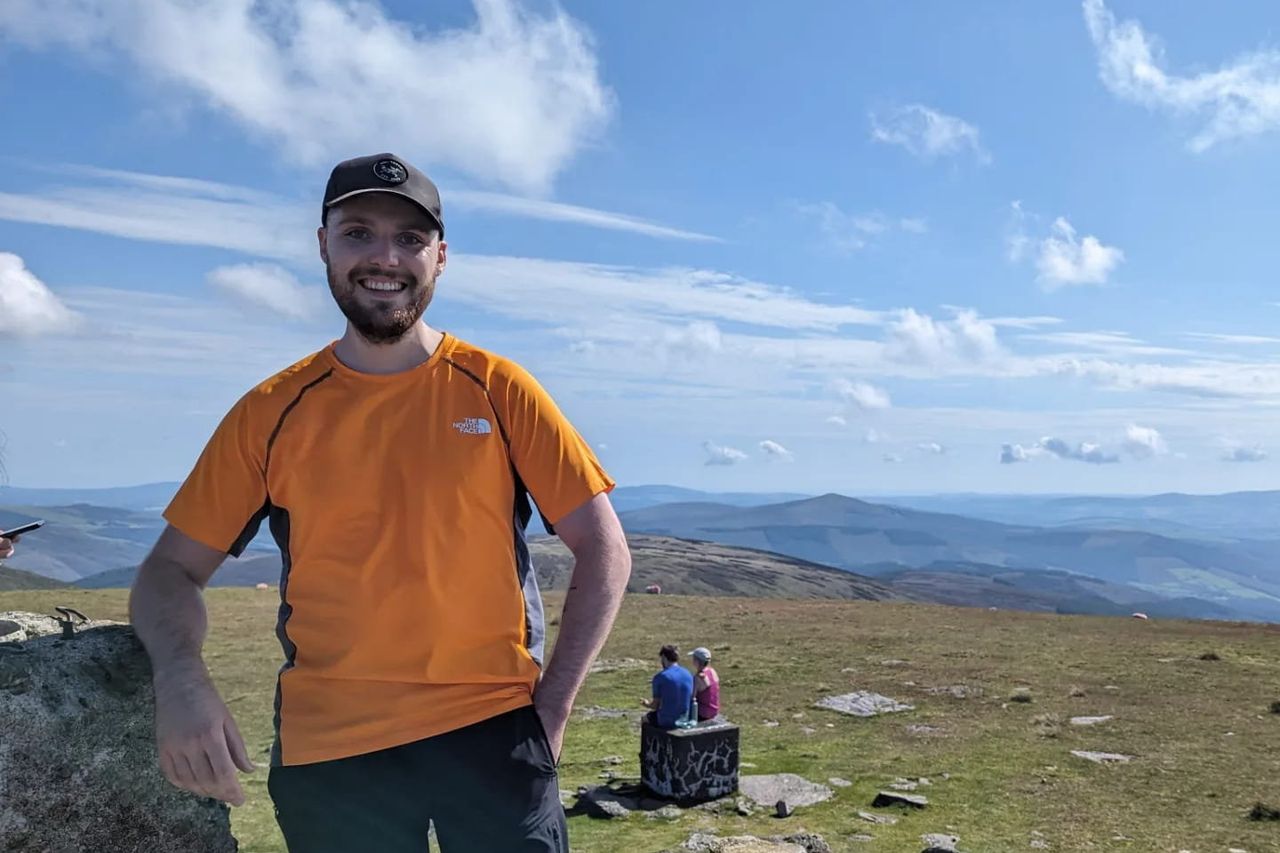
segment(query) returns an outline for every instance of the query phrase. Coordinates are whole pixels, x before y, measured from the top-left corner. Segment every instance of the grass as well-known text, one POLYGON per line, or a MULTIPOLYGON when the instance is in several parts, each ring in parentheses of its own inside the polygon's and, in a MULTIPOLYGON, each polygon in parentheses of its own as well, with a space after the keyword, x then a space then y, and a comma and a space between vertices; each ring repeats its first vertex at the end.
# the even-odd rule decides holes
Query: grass
MULTIPOLYGON (((742 726, 743 773, 793 772, 822 783, 834 775, 854 782, 829 801, 779 821, 764 808, 749 818, 690 810, 674 821, 637 814, 617 822, 571 817, 570 832, 574 851, 656 851, 675 846, 695 830, 772 835, 805 830, 822 833, 836 850, 850 848, 849 836, 863 832, 876 837, 856 850, 919 850, 922 832, 955 833, 968 851, 1026 850, 1035 830, 1056 850, 1271 849, 1276 844, 1275 823, 1247 819, 1256 802, 1280 807, 1280 716, 1270 711, 1280 696, 1280 626, 1049 615, 881 602, 807 602, 636 595, 629 598, 602 658, 654 658, 661 642, 714 647, 726 715, 742 726), (929 777, 929 809, 905 815, 893 826, 873 826, 855 815, 896 777, 929 777), (861 689, 876 691, 916 705, 916 710, 867 720, 847 717, 812 707, 821 695, 861 689), (1100 766, 1070 756, 1074 748, 1135 756, 1129 764, 1100 766), (1071 726, 1070 717, 1111 714, 1115 719, 1095 726, 1071 726), (979 688, 963 698, 927 689, 956 685, 979 688), (937 727, 936 735, 911 734, 911 723, 937 727)), ((279 651, 273 636, 276 593, 223 588, 207 594, 213 630, 205 655, 253 753, 264 760, 271 741, 271 701, 279 651)), ((621 755, 620 777, 638 776, 638 737, 628 720, 575 718, 570 724, 561 768, 562 788, 598 784, 604 755, 621 755)), ((48 612, 54 604, 70 604, 97 618, 124 618, 125 590, 62 590, 0 593, 0 608, 48 612)), ((249 804, 233 812, 233 827, 245 852, 283 851, 273 820, 264 767, 246 779, 249 804)), ((636 710, 647 689, 648 672, 624 668, 591 676, 577 704, 636 710)), ((561 598, 549 594, 548 605, 556 613, 561 598)))

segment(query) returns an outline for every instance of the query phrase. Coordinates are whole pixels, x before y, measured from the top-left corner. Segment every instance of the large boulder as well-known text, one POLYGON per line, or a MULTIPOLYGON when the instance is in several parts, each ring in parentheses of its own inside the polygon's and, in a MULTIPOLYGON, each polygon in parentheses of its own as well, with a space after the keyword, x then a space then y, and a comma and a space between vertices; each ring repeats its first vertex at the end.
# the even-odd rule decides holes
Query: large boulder
POLYGON ((122 624, 8 612, 0 613, 0 839, 5 853, 21 851, 107 853, 233 853, 238 846, 230 831, 229 810, 224 804, 182 792, 170 785, 159 772, 154 741, 153 695, 149 660, 131 628, 122 624), (63 639, 64 624, 74 623, 74 636, 63 639))

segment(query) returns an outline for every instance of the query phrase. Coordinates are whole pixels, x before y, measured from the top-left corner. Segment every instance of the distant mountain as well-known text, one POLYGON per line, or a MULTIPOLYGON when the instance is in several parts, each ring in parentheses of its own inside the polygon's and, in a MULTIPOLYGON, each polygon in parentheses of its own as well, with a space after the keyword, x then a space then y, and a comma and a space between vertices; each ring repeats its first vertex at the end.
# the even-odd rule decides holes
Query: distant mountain
POLYGON ((62 588, 68 586, 65 583, 39 575, 6 566, 0 566, 0 592, 19 590, 46 589, 62 588))
POLYGON ((734 506, 757 506, 803 499, 811 496, 805 494, 793 493, 708 492, 680 487, 663 485, 643 485, 639 486, 620 486, 611 493, 610 498, 615 510, 620 513, 664 504, 702 502, 734 506))
POLYGON ((57 507, 12 506, 0 508, 0 529, 6 529, 31 520, 45 519, 46 526, 23 537, 14 561, 17 566, 27 571, 68 582, 113 568, 139 564, 164 527, 160 515, 124 509, 81 504, 57 507))
POLYGON ((0 486, 0 506, 65 506, 75 504, 90 504, 95 506, 124 509, 160 511, 167 505, 180 486, 179 482, 161 482, 124 487, 63 489, 52 488, 27 488, 0 486))
MULTIPOLYGON (((282 563, 278 552, 248 551, 239 558, 228 558, 214 575, 209 585, 215 587, 233 587, 254 586, 261 582, 278 587, 282 568, 282 563)), ((137 572, 137 565, 98 573, 82 578, 75 582, 75 586, 83 588, 111 588, 130 587, 137 572)))
POLYGON ((1080 496, 977 495, 963 494, 920 496, 900 496, 878 499, 885 503, 920 510, 954 513, 1007 523, 1052 526, 1120 527, 1165 535, 1196 538, 1280 539, 1280 491, 1256 491, 1211 495, 1191 495, 1174 493, 1137 497, 1080 496))
POLYGON ((621 519, 628 532, 708 540, 730 545, 767 550, 855 571, 883 562, 918 568, 937 563, 975 563, 1029 570, 1065 570, 1143 589, 1153 597, 1184 597, 1201 599, 1259 618, 1280 620, 1280 554, 1267 555, 1229 545, 1176 539, 1138 531, 1051 529, 1004 524, 959 516, 874 504, 830 493, 819 498, 748 508, 699 503, 667 505, 624 513, 621 519))

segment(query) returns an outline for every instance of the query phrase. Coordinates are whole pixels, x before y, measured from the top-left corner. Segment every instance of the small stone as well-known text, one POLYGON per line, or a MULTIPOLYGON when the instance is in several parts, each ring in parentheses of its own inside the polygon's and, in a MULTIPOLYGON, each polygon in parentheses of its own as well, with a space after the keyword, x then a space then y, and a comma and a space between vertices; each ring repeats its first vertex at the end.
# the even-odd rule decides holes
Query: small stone
POLYGON ((942 729, 937 727, 923 724, 910 724, 906 726, 906 730, 909 734, 921 736, 926 736, 939 735, 943 733, 942 729))
POLYGON ((846 667, 841 670, 841 674, 850 674, 858 672, 855 668, 850 667, 846 667))
POLYGON ((1276 809, 1259 801, 1258 800, 1247 815, 1248 819, 1254 821, 1280 821, 1280 809, 1276 809))
POLYGON ((1113 715, 1102 715, 1100 716, 1079 716, 1070 718, 1070 724, 1077 726, 1087 726, 1096 725, 1113 719, 1113 715))
POLYGON ((746 762, 741 762, 739 766, 744 769, 753 769, 757 767, 756 763, 746 762))
POLYGON ((863 833, 860 833, 849 836, 848 840, 852 842, 871 842, 875 840, 875 837, 871 835, 863 833))
POLYGON ((887 667, 900 667, 908 665, 908 661, 897 659, 887 659, 880 662, 881 665, 887 667))
POLYGON ((838 777, 829 777, 828 783, 836 787, 850 787, 853 783, 845 779, 838 777))
POLYGON ((1101 764, 1112 763, 1128 763, 1134 757, 1125 755, 1112 753, 1077 750, 1072 750, 1071 754, 1075 756, 1092 762, 1101 764))
POLYGON ((815 733, 816 729, 812 727, 806 726, 802 726, 800 729, 801 732, 806 735, 811 735, 815 733))
POLYGON ((784 800, 778 800, 775 806, 775 813, 778 818, 788 818, 793 812, 792 807, 784 800))
POLYGON ((681 809, 673 804, 662 807, 650 813, 651 815, 665 819, 676 819, 680 817, 682 813, 681 809))
POLYGON ((799 712, 792 715, 792 718, 797 720, 801 719, 805 716, 803 712, 799 712))
POLYGON ((1035 838, 1030 841, 1029 846, 1034 849, 1049 849, 1049 845, 1048 842, 1040 838, 1035 838))
POLYGON ((872 802, 871 807, 876 808, 895 806, 904 806, 910 808, 922 809, 928 806, 928 800, 924 795, 902 793, 891 791, 880 791, 872 802))
POLYGON ((915 790, 918 786, 916 782, 903 778, 899 778, 888 784, 895 790, 904 791, 915 790))
POLYGON ((596 808, 607 818, 625 818, 630 815, 630 811, 616 801, 610 800, 599 800, 595 802, 596 808))
POLYGON ((882 815, 860 810, 857 813, 858 817, 870 823, 882 825, 890 825, 894 824, 898 821, 897 817, 890 815, 882 815))
POLYGON ((943 851, 950 851, 950 853, 955 853, 959 840, 958 836, 938 833, 928 833, 921 836, 921 839, 928 849, 943 851))
POLYGON ((762 724, 766 727, 772 728, 779 726, 779 721, 767 720, 762 724))
POLYGON ((740 797, 736 799, 735 806, 735 811, 739 816, 748 817, 754 814, 754 810, 750 802, 744 798, 740 797))
POLYGON ((623 757, 616 755, 610 755, 600 759, 599 763, 609 766, 615 766, 623 764, 623 757))
POLYGON ((1109 691, 1118 691, 1121 689, 1117 686, 1113 685, 1104 685, 1103 689, 1109 691))

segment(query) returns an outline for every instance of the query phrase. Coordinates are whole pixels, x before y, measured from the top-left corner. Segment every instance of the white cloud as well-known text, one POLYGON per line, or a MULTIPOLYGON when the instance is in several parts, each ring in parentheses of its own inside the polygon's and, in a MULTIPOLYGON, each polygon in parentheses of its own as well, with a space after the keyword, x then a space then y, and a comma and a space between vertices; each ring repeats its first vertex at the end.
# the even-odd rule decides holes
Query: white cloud
POLYGON ((1020 444, 1003 444, 1000 460, 1000 464, 1013 464, 1025 462, 1044 455, 1051 455, 1060 459, 1076 461, 1097 465, 1118 463, 1121 459, 1118 455, 1106 452, 1097 444, 1082 442, 1072 445, 1062 439, 1046 435, 1032 446, 1024 446, 1020 444))
POLYGON ((982 163, 990 162, 990 157, 981 144, 978 129, 970 123, 920 104, 912 104, 895 108, 884 115, 871 114, 872 140, 901 146, 916 156, 927 161, 946 156, 971 153, 982 163))
POLYGON ((1199 153, 1221 142, 1257 135, 1280 127, 1280 52, 1266 49, 1243 55, 1217 70, 1183 77, 1166 72, 1163 50, 1155 37, 1149 36, 1136 21, 1118 22, 1102 0, 1084 0, 1082 12, 1098 54, 1099 74, 1105 86, 1117 97, 1179 116, 1201 116, 1206 124, 1190 139, 1189 148, 1199 153))
POLYGON ((895 221, 878 212, 867 214, 848 214, 830 201, 823 202, 796 205, 797 212, 816 221, 820 232, 828 245, 840 252, 853 252, 865 248, 872 239, 894 230, 916 234, 924 233, 928 228, 925 220, 917 218, 902 218, 895 221))
POLYGON ((1003 444, 1000 460, 1000 464, 1013 464, 1025 462, 1044 453, 1043 449, 1037 445, 1026 447, 1020 444, 1003 444))
POLYGON ((879 443, 883 440, 883 436, 876 430, 872 428, 869 428, 864 432, 863 439, 864 444, 875 444, 879 443))
POLYGON ((207 274, 206 279, 209 284, 254 307, 264 308, 292 319, 305 320, 315 317, 324 303, 324 292, 320 288, 303 286, 291 272, 274 264, 257 263, 225 266, 214 269, 207 274))
POLYGON ((944 455, 948 452, 946 447, 936 442, 931 441, 917 444, 917 449, 926 455, 944 455))
POLYGON ((35 336, 73 331, 81 321, 80 316, 66 306, 49 288, 27 269, 22 258, 15 254, 0 251, 0 335, 35 336))
POLYGON ((675 354, 685 356, 709 355, 720 351, 722 344, 722 337, 719 329, 715 323, 704 321, 695 321, 680 327, 666 328, 662 342, 663 355, 675 354))
POLYGON ((780 444, 772 440, 764 440, 759 443, 759 448, 771 459, 788 462, 793 461, 794 457, 791 451, 780 444))
POLYGON ((710 466, 728 466, 748 458, 747 454, 737 449, 731 447, 718 445, 710 441, 704 441, 703 448, 707 455, 704 464, 710 466))
POLYGON ((1135 459, 1146 459, 1166 455, 1170 452, 1167 443, 1160 433, 1154 428, 1140 426, 1136 424, 1130 424, 1127 428, 1123 446, 1124 450, 1135 459))
POLYGON ((1225 451, 1222 457, 1224 461, 1244 463, 1260 462, 1265 461, 1268 457, 1268 453, 1259 445, 1255 445, 1250 447, 1238 446, 1225 451))
POLYGON ((938 366, 959 363, 988 361, 1000 355, 1001 351, 995 327, 971 310, 961 310, 950 321, 940 321, 909 308, 897 313, 897 318, 888 325, 887 355, 893 360, 938 366))
POLYGON ((1095 236, 1087 235, 1081 240, 1077 239, 1075 230, 1065 218, 1059 217, 1052 226, 1052 234, 1040 242, 1036 265, 1041 283, 1050 290, 1067 285, 1094 284, 1104 284, 1110 274, 1124 259, 1124 254, 1120 249, 1102 244, 1095 236))
POLYGON ((425 166, 440 165, 528 191, 545 191, 562 168, 603 129, 613 111, 613 96, 600 80, 593 39, 583 26, 554 5, 543 14, 508 0, 474 0, 475 22, 434 32, 391 18, 376 2, 347 3, 336 0, 294 0, 188 3, 175 0, 118 0, 108 3, 79 0, 8 0, 0 9, 0 34, 33 48, 86 53, 123 67, 122 76, 144 78, 172 101, 185 99, 225 115, 254 135, 275 144, 289 161, 322 165, 354 154, 391 149, 425 166))
POLYGON ((882 389, 865 382, 852 382, 844 378, 836 379, 835 385, 837 394, 843 399, 864 410, 883 410, 891 407, 891 400, 887 392, 882 389))
POLYGON ((847 421, 843 416, 837 415, 832 415, 825 419, 826 423, 842 428, 847 426, 847 421))
POLYGON ((886 463, 893 464, 900 463, 904 461, 903 457, 900 455, 892 453, 886 453, 882 455, 882 461, 886 463))

